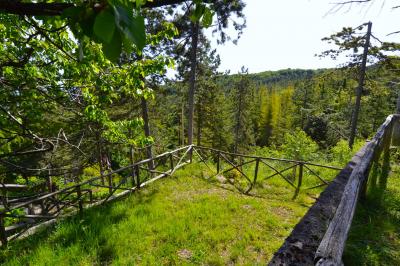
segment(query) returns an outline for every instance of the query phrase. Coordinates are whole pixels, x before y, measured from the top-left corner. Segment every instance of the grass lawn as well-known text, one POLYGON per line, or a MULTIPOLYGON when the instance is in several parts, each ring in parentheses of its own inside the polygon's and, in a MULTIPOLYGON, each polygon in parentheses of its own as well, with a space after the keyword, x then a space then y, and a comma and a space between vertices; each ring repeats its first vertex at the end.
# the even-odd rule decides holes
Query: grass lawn
POLYGON ((400 165, 392 165, 392 170, 387 180, 387 187, 385 190, 377 188, 373 190, 370 189, 366 200, 358 204, 355 216, 346 245, 345 252, 343 259, 345 265, 391 265, 400 265, 400 171, 400 165))
POLYGON ((178 265, 265 265, 289 234, 293 227, 315 200, 302 193, 295 201, 291 200, 293 189, 287 186, 259 185, 254 191, 257 196, 244 196, 226 185, 202 179, 199 165, 194 164, 177 171, 175 175, 155 182, 140 191, 124 199, 85 211, 82 216, 71 217, 26 239, 10 243, 7 249, 0 251, 0 263, 7 265, 178 265))

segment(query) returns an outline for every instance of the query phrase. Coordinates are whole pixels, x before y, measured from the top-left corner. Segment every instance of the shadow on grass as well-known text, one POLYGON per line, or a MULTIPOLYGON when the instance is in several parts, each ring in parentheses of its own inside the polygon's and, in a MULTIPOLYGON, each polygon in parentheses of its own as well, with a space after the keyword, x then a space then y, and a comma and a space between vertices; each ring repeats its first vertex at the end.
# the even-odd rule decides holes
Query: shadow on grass
MULTIPOLYGON (((49 227, 43 229, 29 237, 9 243, 8 247, 0 251, 0 264, 10 262, 10 264, 31 265, 30 257, 41 253, 40 248, 45 247, 46 251, 55 254, 65 254, 74 249, 71 247, 78 247, 75 252, 78 258, 82 254, 89 254, 94 259, 93 263, 101 265, 108 265, 114 258, 116 254, 115 249, 108 239, 110 234, 110 228, 123 221, 128 218, 127 208, 126 205, 141 205, 143 206, 151 204, 154 197, 158 192, 156 188, 152 188, 144 193, 140 192, 122 199, 117 202, 111 202, 86 210, 80 215, 69 217, 49 227)), ((136 215, 144 215, 137 211, 136 215)), ((63 263, 68 265, 68 262, 63 263)), ((145 211, 147 209, 140 209, 145 211)))
POLYGON ((345 265, 400 265, 400 190, 398 185, 400 180, 399 172, 392 172, 388 178, 388 165, 384 165, 380 168, 375 166, 372 170, 367 198, 358 204, 347 242, 343 259, 345 265))

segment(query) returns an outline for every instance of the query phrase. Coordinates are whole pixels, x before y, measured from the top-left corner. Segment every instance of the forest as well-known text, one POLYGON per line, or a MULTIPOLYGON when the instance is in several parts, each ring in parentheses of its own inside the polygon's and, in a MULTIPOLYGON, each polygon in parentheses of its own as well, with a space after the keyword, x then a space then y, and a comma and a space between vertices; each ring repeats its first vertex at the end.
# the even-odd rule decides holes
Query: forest
MULTIPOLYGON (((371 33, 371 22, 355 27, 344 27, 321 41, 334 45, 330 51, 315 51, 316 56, 335 59, 345 55, 347 61, 336 68, 312 69, 288 69, 250 73, 245 65, 238 73, 220 72, 221 59, 206 32, 212 32, 212 38, 220 45, 239 42, 246 25, 245 0, 186 1, 176 0, 13 1, 0 0, 0 150, 0 183, 4 188, 9 184, 26 188, 19 194, 2 190, 1 210, 12 218, 0 219, 7 226, 15 224, 22 209, 11 214, 6 210, 10 199, 55 192, 98 176, 103 178, 101 185, 106 189, 103 176, 112 175, 114 171, 187 145, 194 145, 232 153, 278 158, 343 168, 366 141, 372 139, 389 114, 400 113, 399 43, 381 41, 371 33)), ((305 194, 298 199, 304 207, 288 205, 296 215, 290 219, 289 229, 295 225, 322 190, 318 190, 307 199, 305 194)), ((183 263, 175 258, 161 262, 150 256, 142 263, 147 265, 183 263)), ((206 265, 222 265, 230 262, 244 264, 242 255, 234 256, 234 260, 206 261, 206 265)), ((267 249, 269 253, 261 256, 263 260, 269 259, 282 242, 280 238, 271 248, 262 244, 259 249, 267 249)), ((162 169, 151 159, 147 168, 149 177, 162 169)), ((206 257, 202 255, 198 257, 178 253, 179 258, 187 256, 194 264, 203 263, 206 257)), ((246 205, 265 206, 261 202, 232 197, 246 205)), ((0 261, 7 262, 7 256, 16 257, 12 250, 0 253, 0 261)), ((128 171, 118 172, 117 181, 135 174, 128 171)), ((395 234, 395 243, 400 246, 400 236, 388 225, 388 232, 395 234)), ((387 255, 395 262, 400 262, 400 255, 387 255)), ((204 176, 189 166, 187 173, 204 176)), ((258 263, 257 256, 250 252, 246 255, 258 263)), ((195 184, 205 190, 211 188, 201 182, 195 184)), ((191 182, 184 173, 179 172, 179 176, 187 182, 191 182)), ((238 168, 235 174, 255 169, 238 168)), ((355 257, 349 256, 348 263, 356 265, 355 257)), ((27 263, 17 259, 10 263, 16 265, 27 263)), ((120 262, 129 265, 136 264, 136 260, 120 262)), ((299 170, 294 166, 293 183, 299 170)), ((284 227, 282 235, 286 236, 291 231, 284 227)), ((98 220, 92 210, 87 216, 98 220)), ((371 255, 366 260, 374 258, 380 263, 385 257, 377 259, 371 255)), ((86 258, 88 264, 96 264, 92 259, 86 258)), ((104 257, 113 257, 106 249, 104 257)), ((104 266, 113 261, 99 261, 104 266)), ((77 220, 71 220, 74 226, 79 227, 77 220)), ((101 196, 109 190, 98 190, 101 196)), ((226 216, 222 219, 234 219, 220 210, 226 216)), ((327 170, 331 182, 334 176, 327 170)), ((393 152, 398 159, 399 150, 393 152)), ((138 204, 140 199, 130 199, 138 204)))

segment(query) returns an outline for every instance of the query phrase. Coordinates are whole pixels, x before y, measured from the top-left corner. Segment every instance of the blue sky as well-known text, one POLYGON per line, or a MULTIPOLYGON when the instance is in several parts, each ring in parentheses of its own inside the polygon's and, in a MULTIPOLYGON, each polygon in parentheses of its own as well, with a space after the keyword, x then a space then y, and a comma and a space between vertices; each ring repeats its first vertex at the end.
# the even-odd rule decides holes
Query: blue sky
POLYGON ((231 70, 231 74, 238 72, 242 65, 249 68, 250 73, 254 73, 269 70, 275 70, 289 68, 305 68, 309 69, 335 67, 340 63, 329 58, 320 59, 314 56, 330 47, 324 42, 320 39, 341 30, 345 26, 355 27, 367 21, 373 21, 372 33, 383 41, 400 41, 400 34, 385 36, 391 32, 400 30, 400 9, 392 10, 391 6, 400 5, 399 0, 375 0, 372 4, 354 5, 350 9, 346 7, 327 15, 335 3, 341 0, 244 0, 246 4, 245 13, 247 21, 247 27, 237 45, 230 43, 218 46, 214 41, 213 45, 221 56, 220 71, 231 70))

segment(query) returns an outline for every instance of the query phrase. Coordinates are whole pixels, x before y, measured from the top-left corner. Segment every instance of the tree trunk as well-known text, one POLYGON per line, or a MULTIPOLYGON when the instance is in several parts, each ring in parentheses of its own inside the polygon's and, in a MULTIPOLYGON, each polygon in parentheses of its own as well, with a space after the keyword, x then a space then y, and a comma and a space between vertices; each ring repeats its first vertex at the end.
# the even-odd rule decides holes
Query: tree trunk
MULTIPOLYGON (((392 145, 397 147, 400 146, 400 122, 398 121, 396 121, 393 126, 392 139, 392 145)), ((399 89, 398 94, 396 109, 396 114, 400 114, 400 91, 399 89)))
MULTIPOLYGON (((143 96, 141 99, 142 116, 144 123, 144 132, 146 137, 150 137, 151 134, 149 125, 148 106, 147 101, 143 96)), ((151 146, 147 146, 146 149, 147 158, 152 158, 152 148, 151 146)), ((153 170, 154 168, 154 161, 149 161, 148 166, 150 170, 153 170)))
POLYGON ((184 105, 182 101, 181 112, 181 145, 183 146, 185 145, 185 141, 184 126, 184 105))
POLYGON ((102 185, 105 185, 104 175, 102 151, 102 139, 100 131, 98 131, 97 134, 97 142, 98 156, 99 172, 100 170, 101 181, 102 185))
POLYGON ((368 21, 368 27, 365 42, 363 55, 358 85, 356 93, 356 99, 355 106, 352 118, 351 129, 349 140, 349 147, 352 148, 354 141, 356 133, 357 128, 358 116, 360 110, 361 102, 361 98, 363 90, 365 79, 366 66, 369 46, 370 42, 370 39, 372 23, 368 21))
POLYGON ((238 96, 239 100, 238 105, 238 109, 236 115, 235 133, 234 152, 235 153, 239 152, 238 151, 239 133, 241 125, 241 121, 242 105, 243 96, 242 93, 244 88, 242 88, 242 84, 240 83, 239 87, 238 96))
POLYGON ((192 21, 191 26, 191 31, 192 37, 191 35, 192 40, 191 47, 191 53, 190 55, 191 67, 189 84, 188 105, 189 110, 188 115, 188 143, 190 146, 193 142, 193 128, 194 106, 194 99, 195 89, 196 75, 197 53, 198 40, 199 30, 199 26, 198 22, 194 23, 192 21))
POLYGON ((202 110, 199 104, 198 108, 197 113, 198 111, 197 120, 197 145, 200 146, 201 146, 201 138, 203 119, 202 114, 202 110))

